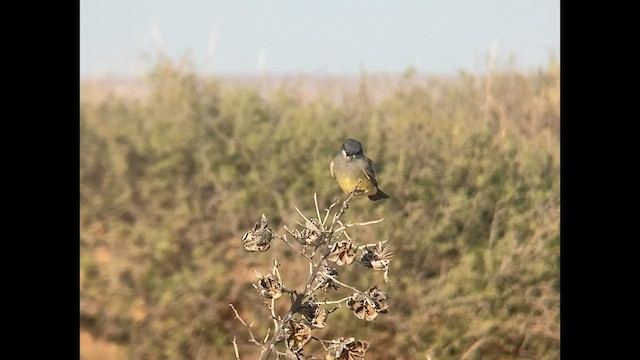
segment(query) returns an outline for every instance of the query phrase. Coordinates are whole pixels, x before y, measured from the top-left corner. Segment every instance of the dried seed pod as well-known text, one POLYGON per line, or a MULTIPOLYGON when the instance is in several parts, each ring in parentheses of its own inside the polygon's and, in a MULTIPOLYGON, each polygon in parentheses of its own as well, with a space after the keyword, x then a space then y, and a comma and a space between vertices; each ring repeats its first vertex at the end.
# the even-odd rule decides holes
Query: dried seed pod
POLYGON ((329 312, 323 307, 319 306, 313 299, 302 304, 299 312, 300 312, 310 325, 313 328, 324 328, 326 325, 326 321, 329 312))
POLYGON ((394 256, 393 252, 389 251, 389 248, 383 246, 382 242, 379 242, 373 249, 365 248, 363 255, 360 261, 365 266, 371 268, 375 270, 387 270, 389 266, 390 259, 394 256))
POLYGON ((298 243, 302 245, 319 246, 324 241, 325 237, 324 235, 325 233, 324 229, 322 225, 319 221, 315 219, 310 219, 312 220, 307 220, 302 231, 295 229, 293 231, 289 230, 289 232, 295 239, 298 243))
POLYGON ((335 283, 331 277, 323 275, 326 274, 336 278, 339 276, 338 271, 334 268, 329 268, 327 262, 324 260, 318 272, 318 276, 316 278, 316 289, 321 287, 326 294, 328 288, 338 289, 338 287, 335 283))
POLYGON ((258 273, 255 275, 259 277, 257 284, 254 284, 254 286, 260 293, 264 298, 271 299, 278 299, 282 294, 283 285, 274 274, 267 274, 266 276, 262 276, 258 273))
POLYGON ((273 237, 273 232, 268 226, 268 221, 266 216, 263 213, 262 216, 261 221, 256 223, 253 230, 251 230, 244 234, 242 238, 244 245, 245 250, 252 252, 256 252, 258 251, 263 252, 267 251, 270 247, 270 243, 273 237))
POLYGON ((356 317, 363 319, 367 321, 373 321, 379 315, 376 311, 372 301, 365 295, 360 293, 356 293, 347 301, 347 305, 349 309, 353 311, 356 317))
POLYGON ((369 268, 380 271, 384 271, 384 275, 383 275, 385 282, 389 282, 388 276, 390 259, 394 256, 393 252, 389 251, 389 247, 383 247, 382 242, 379 242, 373 249, 365 248, 362 256, 360 260, 360 263, 369 268))
POLYGON ((389 298, 388 294, 384 291, 376 288, 378 287, 374 286, 367 290, 368 297, 372 300, 377 312, 380 313, 386 313, 388 309, 389 305, 387 301, 389 298))
POLYGON ((318 220, 314 219, 306 221, 305 228, 302 232, 301 235, 306 245, 319 246, 324 240, 322 225, 318 220))
POLYGON ((365 341, 359 340, 347 344, 347 359, 351 360, 358 359, 364 359, 365 354, 369 347, 369 343, 365 341))
POLYGON ((364 359, 365 354, 369 347, 369 343, 361 340, 356 341, 354 337, 345 339, 341 338, 332 341, 332 344, 327 348, 327 352, 325 356, 325 360, 349 360, 364 359))
POLYGON ((294 351, 290 349, 287 349, 284 356, 285 356, 285 360, 308 360, 315 359, 311 356, 305 356, 303 353, 303 349, 301 349, 294 351))
POLYGON ((357 318, 372 321, 376 319, 379 313, 386 313, 389 306, 387 302, 389 296, 383 291, 374 286, 363 293, 355 293, 347 302, 348 308, 352 310, 357 318))
POLYGON ((311 327, 302 321, 295 319, 289 321, 288 327, 291 331, 289 336, 287 340, 287 347, 292 350, 295 351, 299 350, 311 340, 311 327))
POLYGON ((348 240, 342 240, 333 244, 331 251, 327 259, 330 261, 334 262, 339 266, 348 265, 352 263, 355 257, 356 252, 357 248, 356 244, 352 240, 346 239, 348 240))
POLYGON ((313 317, 310 322, 312 328, 317 328, 321 329, 325 327, 328 315, 329 312, 323 307, 318 307, 315 312, 313 317))

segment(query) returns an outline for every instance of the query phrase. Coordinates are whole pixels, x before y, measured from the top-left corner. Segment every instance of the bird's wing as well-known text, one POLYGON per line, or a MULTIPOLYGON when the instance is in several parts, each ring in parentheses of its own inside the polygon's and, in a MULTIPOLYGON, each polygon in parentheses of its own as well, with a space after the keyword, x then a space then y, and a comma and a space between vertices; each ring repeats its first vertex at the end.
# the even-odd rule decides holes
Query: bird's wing
POLYGON ((373 162, 369 159, 365 157, 364 160, 362 169, 365 174, 370 180, 374 186, 378 186, 377 179, 376 181, 375 173, 373 165, 373 162))
POLYGON ((335 178, 334 169, 334 161, 332 160, 330 164, 330 173, 332 178, 335 178))

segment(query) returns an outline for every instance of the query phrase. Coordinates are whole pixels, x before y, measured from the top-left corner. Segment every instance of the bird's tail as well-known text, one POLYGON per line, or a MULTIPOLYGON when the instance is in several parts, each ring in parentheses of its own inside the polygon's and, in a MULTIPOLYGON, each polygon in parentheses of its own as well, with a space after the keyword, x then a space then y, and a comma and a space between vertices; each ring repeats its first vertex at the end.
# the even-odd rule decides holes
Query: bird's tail
POLYGON ((368 198, 372 201, 376 201, 388 198, 390 198, 390 196, 379 189, 377 189, 377 193, 373 195, 368 196, 368 198))

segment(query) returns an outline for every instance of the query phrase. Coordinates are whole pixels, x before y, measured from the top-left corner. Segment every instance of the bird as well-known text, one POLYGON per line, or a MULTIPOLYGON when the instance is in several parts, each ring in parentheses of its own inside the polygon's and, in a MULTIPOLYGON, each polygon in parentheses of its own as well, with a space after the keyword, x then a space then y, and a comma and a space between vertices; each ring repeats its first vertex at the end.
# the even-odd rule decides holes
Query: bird
POLYGON ((330 162, 330 169, 331 177, 336 179, 341 189, 346 193, 354 192, 356 196, 366 195, 372 201, 377 201, 391 197, 379 189, 372 161, 364 156, 362 143, 357 140, 348 137, 343 143, 341 147, 341 152, 330 162))

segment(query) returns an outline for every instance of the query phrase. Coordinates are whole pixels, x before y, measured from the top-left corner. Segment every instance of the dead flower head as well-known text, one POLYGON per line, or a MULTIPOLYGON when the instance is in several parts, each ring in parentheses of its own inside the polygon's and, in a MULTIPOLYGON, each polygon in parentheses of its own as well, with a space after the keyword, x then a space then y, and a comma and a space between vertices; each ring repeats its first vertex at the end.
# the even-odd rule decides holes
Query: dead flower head
POLYGON ((383 246, 382 242, 380 242, 373 249, 365 248, 361 261, 366 267, 372 268, 375 270, 384 270, 388 268, 390 260, 394 255, 394 253, 390 251, 388 247, 383 246))
POLYGON ((320 245, 324 239, 323 232, 321 223, 317 219, 312 219, 306 222, 305 228, 302 232, 302 235, 306 244, 316 246, 320 245))
POLYGON ((305 356, 303 353, 303 349, 301 349, 294 351, 290 349, 287 349, 284 356, 285 356, 285 360, 308 360, 315 359, 311 356, 305 356))
POLYGON ((380 271, 385 271, 384 276, 385 281, 389 282, 387 275, 388 275, 390 259, 394 256, 393 252, 389 251, 389 247, 384 247, 381 241, 373 249, 365 248, 362 257, 360 261, 363 265, 369 268, 380 271))
POLYGON ((327 349, 327 353, 324 360, 349 360, 364 359, 365 354, 369 347, 369 343, 361 340, 356 341, 355 338, 349 338, 345 340, 344 338, 339 338, 338 340, 333 340, 331 345, 327 349))
POLYGON ((357 248, 356 244, 352 240, 346 239, 348 240, 342 240, 333 244, 331 251, 327 259, 330 261, 335 262, 338 266, 342 266, 345 264, 350 265, 354 260, 357 248))
POLYGON ((385 291, 376 288, 378 287, 374 286, 367 290, 367 294, 373 302, 378 313, 387 313, 387 311, 389 306, 387 302, 389 297, 385 291))
POLYGON ((324 239, 322 225, 319 221, 315 219, 310 219, 312 220, 307 220, 303 230, 301 232, 296 229, 295 228, 293 232, 289 231, 294 237, 299 244, 304 245, 318 246, 322 243, 324 239))
POLYGON ((267 251, 270 247, 270 244, 273 237, 273 232, 268 226, 268 221, 266 216, 263 213, 262 216, 261 221, 256 223, 253 230, 251 230, 243 235, 242 239, 244 243, 244 247, 247 251, 254 252, 258 251, 263 252, 267 251))
POLYGON ((338 278, 338 271, 334 268, 329 268, 327 263, 328 262, 324 261, 320 268, 318 272, 318 276, 316 278, 316 288, 322 288, 325 294, 330 287, 337 290, 338 288, 334 281, 331 277, 338 278))
POLYGON ((384 291, 377 289, 377 287, 373 286, 364 293, 356 293, 347 301, 347 305, 359 319, 363 319, 367 321, 372 321, 376 319, 379 313, 386 313, 389 306, 387 302, 388 296, 384 291))
POLYGON ((290 320, 288 325, 289 331, 289 335, 287 339, 287 347, 292 350, 295 351, 302 349, 311 339, 311 327, 300 320, 294 319, 290 320))
POLYGON ((311 326, 313 328, 324 328, 326 325, 326 320, 330 311, 323 307, 317 304, 313 299, 302 304, 301 307, 300 312, 307 321, 311 326))
POLYGON ((256 271, 256 276, 259 278, 257 284, 254 284, 254 286, 260 293, 264 298, 271 299, 278 299, 282 294, 283 285, 276 276, 272 274, 268 274, 264 276, 257 272, 256 271))

